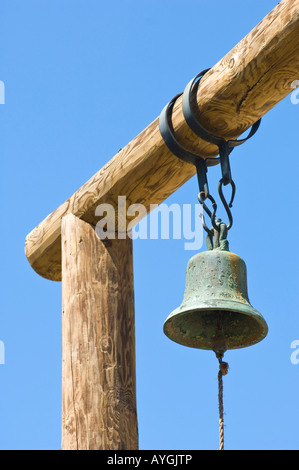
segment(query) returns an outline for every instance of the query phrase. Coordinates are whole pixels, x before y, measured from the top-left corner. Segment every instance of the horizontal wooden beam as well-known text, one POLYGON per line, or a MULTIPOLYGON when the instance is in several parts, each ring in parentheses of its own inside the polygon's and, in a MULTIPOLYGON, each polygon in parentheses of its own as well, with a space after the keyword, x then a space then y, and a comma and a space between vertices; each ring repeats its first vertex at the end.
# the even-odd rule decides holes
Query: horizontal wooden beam
MULTIPOLYGON (((291 83, 299 77, 299 0, 282 0, 253 30, 203 77, 194 100, 200 121, 209 131, 226 138, 236 138, 270 110, 293 90, 291 83)), ((71 213, 91 224, 96 224, 99 219, 95 214, 96 207, 102 203, 110 203, 117 209, 118 195, 124 195, 127 199, 127 204, 141 203, 150 211, 150 204, 160 204, 196 173, 192 165, 182 162, 169 151, 161 137, 157 119, 124 148, 63 204, 43 221, 27 236, 25 249, 26 255, 33 269, 43 277, 54 280, 61 280, 61 220, 66 214, 71 213)), ((177 139, 187 148, 204 157, 217 156, 217 148, 198 139, 186 124, 181 110, 181 98, 174 107, 173 123, 177 139)))

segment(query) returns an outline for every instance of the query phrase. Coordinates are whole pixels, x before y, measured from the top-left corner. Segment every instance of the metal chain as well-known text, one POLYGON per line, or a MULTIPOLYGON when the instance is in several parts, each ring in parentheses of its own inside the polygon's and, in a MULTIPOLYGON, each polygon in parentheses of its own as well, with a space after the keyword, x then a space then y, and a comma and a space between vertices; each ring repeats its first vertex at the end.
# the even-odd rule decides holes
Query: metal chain
MULTIPOLYGON (((204 229, 207 233, 209 238, 212 239, 215 233, 220 231, 221 223, 220 225, 221 219, 216 219, 217 204, 214 198, 208 193, 201 191, 198 195, 198 200, 199 202, 210 219, 212 227, 211 230, 207 227, 203 213, 200 216, 202 220, 202 224, 204 229), (208 198, 212 204, 212 212, 208 207, 205 202, 208 198)), ((231 209, 232 205, 235 195, 236 189, 236 185, 232 179, 228 182, 222 177, 218 184, 218 193, 227 215, 228 219, 228 223, 226 227, 227 232, 232 227, 233 223, 233 219, 231 209), (226 184, 231 184, 232 192, 229 204, 223 194, 223 185, 228 185, 226 184)))

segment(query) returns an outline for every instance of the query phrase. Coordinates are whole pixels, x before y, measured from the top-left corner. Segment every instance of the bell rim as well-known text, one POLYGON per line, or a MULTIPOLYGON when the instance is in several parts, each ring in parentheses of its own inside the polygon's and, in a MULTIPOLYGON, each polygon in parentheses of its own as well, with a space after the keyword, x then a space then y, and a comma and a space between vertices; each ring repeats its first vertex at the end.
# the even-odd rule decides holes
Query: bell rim
POLYGON ((251 316, 258 322, 261 328, 261 333, 254 340, 250 341, 243 345, 233 346, 229 346, 227 350, 240 349, 254 345, 262 341, 267 335, 269 330, 266 321, 259 311, 254 308, 249 304, 244 304, 240 302, 233 301, 221 300, 217 300, 217 308, 207 303, 209 302, 198 304, 193 308, 189 308, 183 311, 179 311, 184 307, 182 305, 170 313, 164 323, 163 330, 164 334, 170 339, 178 344, 196 349, 209 350, 213 349, 209 347, 199 347, 187 344, 182 341, 180 341, 170 333, 169 328, 170 321, 176 316, 176 317, 192 313, 198 310, 218 310, 235 312, 245 316, 251 316), (240 303, 244 310, 240 312, 240 303), (228 306, 228 301, 231 306, 228 306), (235 309, 233 304, 235 304, 235 309))

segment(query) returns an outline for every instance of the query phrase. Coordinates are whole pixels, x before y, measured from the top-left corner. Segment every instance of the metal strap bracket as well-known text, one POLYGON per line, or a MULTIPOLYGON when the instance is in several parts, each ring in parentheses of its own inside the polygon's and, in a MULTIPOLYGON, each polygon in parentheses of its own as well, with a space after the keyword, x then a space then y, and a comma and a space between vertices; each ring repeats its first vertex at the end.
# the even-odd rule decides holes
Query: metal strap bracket
POLYGON ((236 140, 226 140, 223 138, 215 135, 206 130, 199 122, 194 113, 191 106, 192 96, 192 92, 195 84, 199 82, 201 79, 210 69, 205 69, 194 77, 185 88, 182 99, 182 108, 184 117, 187 124, 198 137, 214 145, 218 146, 220 159, 223 185, 226 185, 232 182, 229 160, 229 155, 235 147, 244 143, 256 133, 261 123, 261 119, 254 123, 247 137, 236 140))
MULTIPOLYGON (((165 143, 171 152, 183 161, 193 164, 196 168, 200 192, 198 198, 204 209, 211 219, 213 227, 217 232, 220 228, 216 223, 216 210, 217 206, 215 201, 209 193, 207 174, 208 167, 217 165, 220 162, 222 176, 218 185, 218 192, 229 219, 227 230, 231 228, 233 220, 230 209, 234 199, 236 187, 232 178, 229 159, 230 154, 234 148, 244 143, 256 133, 261 123, 261 118, 253 125, 247 137, 236 140, 226 140, 209 132, 200 124, 193 111, 191 105, 193 88, 210 69, 205 69, 194 77, 188 84, 183 93, 177 94, 163 109, 159 118, 159 129, 162 137, 165 143), (174 130, 171 118, 175 102, 182 95, 182 108, 184 117, 187 124, 194 133, 201 139, 218 147, 219 151, 219 158, 204 158, 184 148, 176 139, 174 135, 174 130), (230 184, 232 190, 231 199, 228 205, 224 197, 222 187, 230 184), (207 198, 212 202, 213 210, 212 213, 204 202, 207 198)), ((213 233, 207 228, 203 218, 203 226, 210 236, 213 233)))

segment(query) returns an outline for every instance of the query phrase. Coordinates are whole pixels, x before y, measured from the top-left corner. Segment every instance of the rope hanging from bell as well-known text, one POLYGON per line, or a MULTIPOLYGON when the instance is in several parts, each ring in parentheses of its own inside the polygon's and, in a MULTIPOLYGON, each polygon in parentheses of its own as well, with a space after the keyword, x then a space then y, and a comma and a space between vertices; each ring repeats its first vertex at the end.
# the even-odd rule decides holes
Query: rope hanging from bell
POLYGON ((220 450, 224 450, 224 417, 223 396, 223 382, 222 377, 228 373, 229 366, 227 362, 222 361, 223 355, 217 354, 216 355, 216 356, 219 362, 218 383, 218 393, 219 415, 219 446, 220 450))
POLYGON ((236 187, 231 175, 229 156, 234 148, 242 144, 255 134, 260 124, 260 120, 253 125, 247 137, 239 140, 226 140, 212 134, 202 127, 196 118, 191 107, 191 96, 194 85, 198 86, 201 78, 209 69, 200 73, 187 85, 182 98, 183 113, 187 124, 196 135, 219 148, 219 158, 203 158, 187 150, 176 141, 171 118, 173 107, 180 94, 174 97, 162 111, 159 121, 160 132, 166 144, 173 154, 196 167, 199 189, 198 199, 211 222, 211 229, 206 224, 204 215, 201 214, 203 228, 207 233, 207 251, 196 254, 188 261, 185 288, 182 304, 169 315, 164 324, 164 333, 172 340, 184 346, 214 351, 219 362, 218 382, 219 432, 220 450, 224 450, 223 376, 228 373, 228 364, 222 360, 226 350, 246 347, 257 343, 265 338, 269 329, 263 317, 250 303, 248 296, 246 266, 244 261, 237 255, 229 251, 227 235, 233 224, 231 209, 235 195, 236 187), (207 178, 207 168, 219 164, 221 168, 221 178, 218 185, 218 194, 228 218, 228 224, 216 217, 217 205, 209 190, 207 178), (229 204, 223 194, 223 186, 231 185, 231 196, 229 204), (206 205, 207 199, 212 203, 212 211, 206 205))

